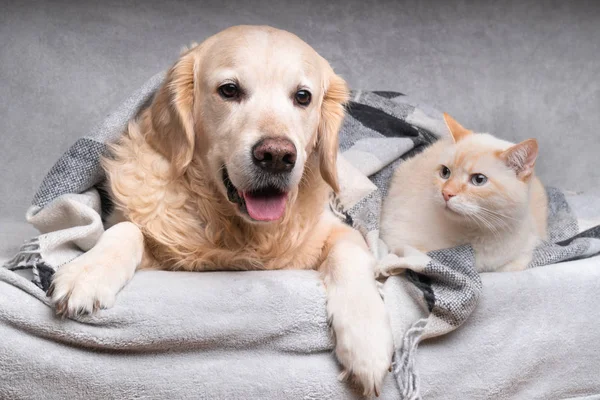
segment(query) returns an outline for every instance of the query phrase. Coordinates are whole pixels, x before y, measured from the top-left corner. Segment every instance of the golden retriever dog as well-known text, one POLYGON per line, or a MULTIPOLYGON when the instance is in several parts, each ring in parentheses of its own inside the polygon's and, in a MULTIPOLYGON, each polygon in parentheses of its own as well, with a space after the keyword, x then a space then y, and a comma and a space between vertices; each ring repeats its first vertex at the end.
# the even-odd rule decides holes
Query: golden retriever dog
POLYGON ((341 222, 328 207, 330 192, 339 190, 336 165, 338 135, 349 93, 346 84, 312 48, 293 34, 269 27, 237 26, 221 32, 183 53, 171 69, 148 107, 134 119, 104 162, 108 187, 116 206, 106 230, 92 250, 58 269, 49 292, 58 314, 69 317, 113 306, 117 294, 138 269, 151 268, 194 271, 229 270, 318 269, 326 288, 328 314, 336 341, 335 352, 344 369, 342 377, 354 377, 363 386, 365 394, 378 393, 391 362, 393 347, 389 320, 373 276, 375 261, 360 233, 341 222))

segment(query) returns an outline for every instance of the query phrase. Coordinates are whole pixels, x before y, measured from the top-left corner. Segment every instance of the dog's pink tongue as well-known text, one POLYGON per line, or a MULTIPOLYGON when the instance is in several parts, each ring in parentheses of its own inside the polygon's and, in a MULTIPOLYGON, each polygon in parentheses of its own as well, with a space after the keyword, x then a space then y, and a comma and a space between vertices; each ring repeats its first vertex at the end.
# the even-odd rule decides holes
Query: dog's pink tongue
POLYGON ((248 213, 253 220, 264 221, 271 221, 278 220, 284 214, 287 201, 287 193, 266 196, 262 195, 253 195, 247 192, 243 193, 248 213))

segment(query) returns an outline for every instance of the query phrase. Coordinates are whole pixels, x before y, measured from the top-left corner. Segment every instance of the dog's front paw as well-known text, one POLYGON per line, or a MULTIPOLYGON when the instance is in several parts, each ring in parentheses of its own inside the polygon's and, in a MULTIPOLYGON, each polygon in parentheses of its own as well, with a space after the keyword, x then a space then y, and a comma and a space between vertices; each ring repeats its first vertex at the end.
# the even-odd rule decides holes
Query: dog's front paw
POLYGON ((346 307, 337 309, 337 304, 330 308, 331 313, 330 317, 336 340, 336 355, 344 369, 339 379, 352 379, 359 382, 364 390, 363 395, 368 396, 374 394, 378 396, 385 376, 391 368, 392 358, 394 347, 389 318, 383 302, 375 291, 356 302, 351 302, 347 299, 346 307))
POLYGON ((50 287, 47 293, 55 307, 57 315, 64 317, 72 317, 91 314, 100 309, 109 308, 113 306, 118 289, 113 288, 105 274, 110 273, 105 267, 94 260, 95 257, 90 257, 85 254, 71 262, 60 267, 54 276, 50 287))

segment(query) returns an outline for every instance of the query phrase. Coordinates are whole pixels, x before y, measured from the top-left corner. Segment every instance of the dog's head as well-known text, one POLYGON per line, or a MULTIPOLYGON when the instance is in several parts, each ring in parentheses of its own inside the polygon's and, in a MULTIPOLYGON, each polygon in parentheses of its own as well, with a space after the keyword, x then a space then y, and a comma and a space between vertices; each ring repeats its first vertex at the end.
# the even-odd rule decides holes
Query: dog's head
POLYGON ((234 204, 239 214, 252 221, 272 221, 280 219, 298 187, 308 158, 317 151, 321 176, 337 192, 338 186, 336 167, 338 133, 344 114, 344 104, 348 98, 347 84, 334 73, 329 64, 308 45, 293 34, 269 27, 237 26, 223 31, 184 53, 168 73, 163 85, 156 95, 151 107, 153 129, 147 138, 151 145, 169 159, 174 175, 183 175, 195 157, 200 160, 227 200, 234 204))

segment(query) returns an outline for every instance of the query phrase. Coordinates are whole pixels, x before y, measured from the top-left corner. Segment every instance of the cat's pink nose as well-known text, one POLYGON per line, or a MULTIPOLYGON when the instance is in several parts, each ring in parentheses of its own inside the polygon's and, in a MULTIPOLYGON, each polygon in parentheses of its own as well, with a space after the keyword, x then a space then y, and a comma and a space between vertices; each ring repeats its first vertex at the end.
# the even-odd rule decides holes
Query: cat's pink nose
POLYGON ((448 202, 451 198, 455 196, 455 194, 450 191, 446 189, 444 189, 443 191, 442 189, 442 194, 445 201, 448 202))

